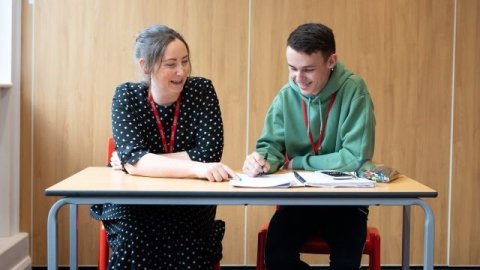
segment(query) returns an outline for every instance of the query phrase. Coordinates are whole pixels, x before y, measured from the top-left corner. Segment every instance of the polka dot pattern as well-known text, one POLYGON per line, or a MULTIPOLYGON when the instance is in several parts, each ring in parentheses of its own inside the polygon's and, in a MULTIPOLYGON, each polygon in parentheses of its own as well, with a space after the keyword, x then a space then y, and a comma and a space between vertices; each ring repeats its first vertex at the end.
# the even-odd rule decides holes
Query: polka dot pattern
POLYGON ((220 260, 222 256, 222 247, 221 243, 225 230, 225 223, 220 220, 214 220, 216 207, 211 206, 133 206, 105 204, 106 205, 93 205, 91 211, 92 216, 103 221, 107 235, 108 242, 112 252, 107 269, 195 269, 200 270, 213 268, 214 263, 220 260))
MULTIPOLYGON (((182 92, 182 100, 178 125, 174 143, 174 152, 186 151, 192 160, 204 162, 217 162, 221 159, 223 148, 223 124, 218 100, 212 82, 206 79, 197 77, 191 77, 187 81, 182 92)), ((162 143, 151 107, 148 101, 148 86, 141 83, 124 83, 118 87, 114 95, 112 105, 112 128, 115 141, 122 163, 134 164, 144 155, 148 153, 164 153, 162 143)), ((163 125, 167 143, 170 141, 171 128, 176 102, 168 106, 156 105, 163 125)))
MULTIPOLYGON (((225 229, 224 221, 215 220, 216 206, 142 206, 105 204, 103 205, 93 205, 90 212, 93 217, 103 221, 112 252, 107 269, 213 269, 213 264, 222 258, 222 242, 225 229)), ((221 159, 223 148, 223 126, 219 104, 214 88, 210 80, 198 77, 191 77, 187 81, 182 92, 182 98, 179 121, 174 143, 174 152, 186 151, 192 160, 203 162, 217 162, 221 159)), ((112 104, 112 127, 118 153, 122 163, 134 164, 146 153, 163 153, 163 148, 153 113, 148 102, 148 85, 141 83, 124 83, 117 87, 112 104)), ((156 104, 165 132, 167 142, 170 142, 171 127, 176 104, 166 106, 156 104)))

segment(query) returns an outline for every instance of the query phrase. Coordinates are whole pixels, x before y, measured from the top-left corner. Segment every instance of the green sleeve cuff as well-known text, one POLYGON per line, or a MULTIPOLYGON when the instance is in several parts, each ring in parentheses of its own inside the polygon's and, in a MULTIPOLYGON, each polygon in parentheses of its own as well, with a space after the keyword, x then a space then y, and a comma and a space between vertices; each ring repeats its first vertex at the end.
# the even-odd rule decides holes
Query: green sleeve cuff
POLYGON ((296 157, 291 160, 290 161, 292 165, 292 169, 301 170, 303 170, 304 169, 302 163, 302 157, 296 157))

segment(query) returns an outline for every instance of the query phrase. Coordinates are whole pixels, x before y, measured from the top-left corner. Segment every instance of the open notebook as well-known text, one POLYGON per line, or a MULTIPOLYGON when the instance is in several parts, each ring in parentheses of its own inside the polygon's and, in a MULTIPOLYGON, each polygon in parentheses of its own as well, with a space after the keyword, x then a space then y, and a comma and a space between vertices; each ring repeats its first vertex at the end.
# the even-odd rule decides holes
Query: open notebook
POLYGON ((230 185, 237 187, 251 187, 260 188, 275 187, 284 188, 300 186, 323 187, 375 187, 375 181, 362 178, 353 177, 349 179, 340 179, 342 180, 335 179, 325 176, 318 172, 311 172, 303 171, 301 172, 297 172, 300 176, 299 178, 304 180, 304 183, 296 177, 293 172, 278 174, 272 174, 253 177, 243 174, 238 174, 239 178, 237 179, 230 180, 230 185))

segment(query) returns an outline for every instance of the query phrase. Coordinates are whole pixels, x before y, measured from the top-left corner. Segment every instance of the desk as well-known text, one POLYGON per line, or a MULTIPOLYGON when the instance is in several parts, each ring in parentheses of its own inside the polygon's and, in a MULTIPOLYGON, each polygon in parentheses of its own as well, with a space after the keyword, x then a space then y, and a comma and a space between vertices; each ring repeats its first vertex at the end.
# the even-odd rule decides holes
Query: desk
POLYGON ((425 211, 424 230, 424 269, 433 270, 434 238, 434 215, 428 204, 420 198, 437 197, 436 191, 416 181, 404 176, 388 184, 379 184, 374 188, 318 188, 306 187, 284 188, 236 188, 231 186, 226 182, 218 182, 214 183, 196 179, 181 179, 141 177, 128 175, 107 167, 89 167, 48 188, 45 192, 47 196, 63 196, 51 207, 48 217, 47 236, 48 270, 57 269, 57 223, 56 219, 59 209, 66 204, 70 204, 70 269, 77 269, 77 236, 76 231, 77 205, 101 204, 105 203, 126 204, 188 205, 333 205, 372 205, 403 206, 402 269, 409 269, 410 221, 410 206, 415 205, 419 206, 425 211))

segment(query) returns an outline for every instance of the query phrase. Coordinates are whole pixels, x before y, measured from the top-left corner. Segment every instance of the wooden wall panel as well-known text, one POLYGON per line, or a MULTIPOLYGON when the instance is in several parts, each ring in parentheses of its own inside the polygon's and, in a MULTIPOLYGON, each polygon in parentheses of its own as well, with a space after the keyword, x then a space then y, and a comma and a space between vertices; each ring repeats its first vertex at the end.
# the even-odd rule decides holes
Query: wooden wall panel
MULTIPOLYGON (((166 24, 182 33, 191 47, 193 68, 193 74, 212 79, 220 100, 225 126, 226 139, 224 161, 234 167, 239 167, 244 158, 246 134, 242 131, 246 129, 246 71, 248 15, 247 2, 243 1, 134 1, 66 1, 50 0, 35 2, 34 79, 34 123, 33 172, 34 178, 32 190, 34 235, 33 240, 33 254, 34 265, 45 264, 46 217, 49 208, 56 198, 46 198, 43 194, 45 188, 84 167, 103 164, 106 138, 111 133, 110 116, 111 99, 115 86, 124 81, 140 79, 133 61, 133 43, 136 34, 147 26, 156 23, 166 24)), ((95 254, 98 225, 88 215, 88 207, 83 207, 80 212, 82 227, 80 234, 80 264, 96 264, 95 254)), ((225 262, 240 263, 243 258, 243 248, 237 248, 238 243, 243 243, 244 237, 229 229, 225 238, 225 262)), ((231 224, 243 224, 243 206, 219 209, 219 216, 231 224)), ((60 263, 66 263, 66 232, 61 230, 60 263)), ((64 212, 60 216, 60 224, 66 224, 66 216, 64 212)))
MULTIPOLYGON (((285 62, 285 50, 287 35, 299 24, 312 21, 324 23, 332 28, 336 36, 338 57, 353 71, 365 79, 374 100, 377 122, 376 154, 375 159, 396 167, 402 172, 438 190, 440 197, 431 201, 436 217, 436 263, 445 263, 446 245, 447 213, 441 210, 447 203, 449 147, 452 42, 453 20, 444 18, 453 18, 453 2, 448 0, 438 1, 403 1, 321 1, 305 0, 295 1, 259 0, 252 3, 252 55, 250 95, 250 118, 249 149, 254 149, 255 140, 259 135, 263 126, 263 117, 271 101, 279 89, 287 80, 287 66, 285 62)), ((384 240, 382 262, 388 264, 400 262, 400 233, 391 229, 390 220, 401 221, 401 210, 382 209, 373 209, 369 222, 378 226, 384 240)), ((412 235, 413 245, 421 245, 423 216, 414 209, 412 235)), ((422 259, 422 253, 412 252, 412 262, 419 263, 422 259)), ((257 211, 250 207, 249 216, 263 215, 263 210, 257 211)), ((253 261, 255 254, 253 249, 249 254, 249 262, 253 261)), ((323 258, 312 262, 324 263, 323 258)))
POLYGON ((451 222, 450 262, 454 265, 480 265, 480 246, 477 241, 480 237, 480 197, 477 193, 480 189, 480 167, 478 166, 480 158, 480 106, 480 49, 480 2, 473 0, 459 0, 457 4, 456 50, 455 81, 455 101, 453 159, 451 222))
POLYGON ((32 30, 32 8, 26 1, 22 1, 22 42, 21 85, 21 104, 20 102, 21 117, 20 130, 21 128, 20 149, 20 216, 19 223, 20 231, 30 233, 32 225, 31 214, 31 197, 32 187, 30 182, 31 176, 31 140, 32 106, 32 98, 31 94, 32 80, 32 46, 31 42, 32 30))
MULTIPOLYGON (((386 2, 384 7, 380 7, 374 14, 383 14, 380 20, 352 32, 357 33, 371 33, 375 44, 363 45, 353 43, 354 40, 363 40, 361 35, 342 44, 349 44, 344 51, 348 51, 349 63, 353 62, 352 68, 367 80, 375 104, 377 123, 377 130, 375 159, 398 168, 402 172, 436 189, 439 193, 439 197, 429 201, 436 216, 435 252, 436 264, 446 263, 447 223, 447 212, 443 210, 448 202, 448 191, 450 123, 451 78, 453 18, 453 1, 378 1, 382 3, 386 2), (355 54, 354 47, 363 49, 355 54)), ((400 243, 400 234, 391 225, 390 219, 399 220, 401 211, 393 212, 385 208, 379 208, 379 224, 384 242, 391 246, 384 246, 382 258, 386 264, 400 261, 398 250, 400 243)), ((424 214, 414 207, 413 212, 412 245, 422 246, 423 229, 422 224, 424 214)), ((412 249, 411 254, 412 262, 421 264, 423 254, 412 249)))

